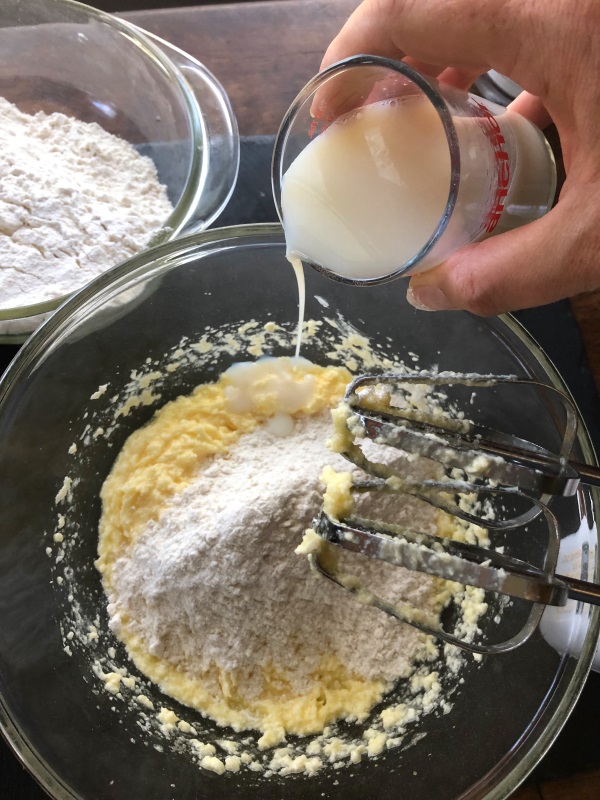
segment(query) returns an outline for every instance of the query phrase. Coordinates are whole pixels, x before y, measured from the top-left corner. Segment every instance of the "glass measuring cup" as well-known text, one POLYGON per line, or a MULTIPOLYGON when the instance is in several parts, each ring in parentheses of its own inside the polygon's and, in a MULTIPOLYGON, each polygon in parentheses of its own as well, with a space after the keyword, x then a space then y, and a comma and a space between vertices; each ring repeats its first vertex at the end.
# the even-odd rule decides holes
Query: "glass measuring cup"
POLYGON ((276 138, 272 167, 273 194, 285 230, 288 255, 300 258, 336 280, 364 285, 378 283, 433 268, 462 246, 537 219, 551 208, 556 188, 556 170, 552 151, 541 131, 518 113, 427 77, 402 62, 362 54, 334 64, 310 80, 289 108, 276 138))

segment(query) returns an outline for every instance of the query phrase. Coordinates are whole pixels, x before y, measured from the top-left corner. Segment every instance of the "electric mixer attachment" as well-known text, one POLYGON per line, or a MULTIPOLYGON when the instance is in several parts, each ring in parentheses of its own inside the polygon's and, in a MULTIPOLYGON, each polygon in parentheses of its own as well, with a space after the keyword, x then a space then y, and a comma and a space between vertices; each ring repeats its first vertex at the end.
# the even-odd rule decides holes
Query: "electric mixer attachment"
POLYGON ((407 604, 391 605, 354 578, 334 568, 319 547, 307 555, 313 570, 351 592, 355 598, 444 641, 476 653, 485 654, 510 651, 526 641, 535 630, 547 605, 564 606, 569 599, 600 605, 600 586, 555 573, 561 537, 557 521, 549 505, 554 498, 574 496, 580 482, 600 487, 600 469, 569 460, 577 429, 577 414, 571 399, 552 387, 531 380, 510 376, 415 372, 396 374, 361 375, 349 384, 343 402, 334 414, 337 430, 335 448, 367 476, 352 478, 351 495, 367 492, 401 492, 422 500, 464 523, 486 529, 490 535, 518 530, 527 537, 526 527, 535 520, 544 529, 548 542, 541 567, 502 553, 502 548, 492 549, 353 515, 337 520, 322 510, 312 524, 314 532, 325 542, 362 555, 525 602, 529 611, 520 628, 501 642, 476 641, 446 630, 443 624, 407 604), (542 392, 550 408, 561 408, 562 413, 552 413, 562 433, 562 441, 557 453, 523 438, 470 420, 474 396, 506 386, 542 392), (441 464, 445 472, 441 480, 423 480, 400 477, 392 466, 368 458, 357 442, 367 440, 401 450, 411 458, 426 458, 441 464), (444 412, 432 404, 414 402, 409 395, 421 387, 427 393, 459 390, 463 400, 454 397, 444 412), (489 501, 504 513, 490 515, 489 501), (465 400, 465 390, 472 395, 465 400))

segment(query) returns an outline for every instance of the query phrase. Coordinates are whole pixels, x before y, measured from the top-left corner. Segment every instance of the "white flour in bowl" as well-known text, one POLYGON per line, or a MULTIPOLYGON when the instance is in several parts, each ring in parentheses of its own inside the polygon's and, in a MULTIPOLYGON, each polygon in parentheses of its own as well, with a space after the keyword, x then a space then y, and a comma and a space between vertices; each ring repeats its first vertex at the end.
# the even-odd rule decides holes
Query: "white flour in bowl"
MULTIPOLYGON (((107 269, 139 252, 170 215, 173 209, 151 159, 140 155, 130 143, 106 131, 94 123, 86 123, 59 113, 28 115, 4 98, 0 98, 0 310, 47 302, 72 293, 107 269)), ((0 323, 0 331, 11 322, 0 323)))
MULTIPOLYGON (((128 617, 131 631, 147 643, 151 654, 165 659, 186 673, 211 682, 210 664, 219 665, 219 673, 236 673, 245 693, 255 697, 263 688, 263 670, 273 665, 284 672, 294 694, 308 691, 323 656, 333 655, 351 672, 372 680, 392 681, 410 672, 415 655, 423 646, 423 636, 410 626, 400 629, 397 622, 377 610, 359 606, 339 589, 312 576, 305 560, 293 553, 319 507, 323 496, 319 476, 324 466, 333 463, 343 471, 349 464, 324 446, 332 427, 329 413, 297 419, 292 433, 281 439, 263 426, 242 437, 230 452, 213 460, 182 493, 173 498, 159 520, 150 522, 129 556, 117 560, 113 569, 109 611, 113 628, 120 629, 121 613, 128 617)), ((361 573, 389 598, 407 597, 427 609, 437 603, 431 580, 415 573, 362 558, 361 573)), ((436 514, 404 497, 395 509, 411 517, 413 525, 430 531, 436 514)), ((371 497, 371 508, 375 517, 389 498, 371 497)))

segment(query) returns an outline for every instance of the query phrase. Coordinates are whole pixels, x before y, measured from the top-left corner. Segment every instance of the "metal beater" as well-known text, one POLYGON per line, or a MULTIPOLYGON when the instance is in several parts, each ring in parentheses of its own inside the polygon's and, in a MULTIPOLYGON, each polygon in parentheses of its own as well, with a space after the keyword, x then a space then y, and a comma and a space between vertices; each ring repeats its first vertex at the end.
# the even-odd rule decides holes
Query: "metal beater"
POLYGON ((526 641, 536 628, 546 605, 564 605, 570 599, 600 605, 600 586, 555 573, 560 540, 558 522, 548 504, 554 496, 572 497, 580 482, 600 487, 600 469, 569 460, 577 429, 577 413, 570 399, 552 387, 531 380, 508 376, 416 372, 404 374, 368 374, 357 377, 347 388, 343 405, 347 435, 340 452, 370 478, 353 479, 352 492, 403 492, 424 501, 457 518, 495 532, 522 527, 539 517, 547 529, 548 543, 542 568, 484 547, 459 542, 380 521, 353 516, 340 520, 331 518, 322 509, 312 528, 326 543, 389 563, 531 603, 528 617, 517 633, 498 643, 468 641, 423 618, 416 608, 392 605, 361 584, 356 578, 328 567, 318 549, 308 555, 313 570, 351 592, 359 600, 444 641, 476 653, 488 654, 510 651, 526 641), (558 454, 518 436, 470 421, 463 407, 450 404, 451 413, 436 413, 426 404, 422 407, 406 402, 406 388, 424 386, 430 392, 445 392, 451 387, 471 387, 473 391, 506 385, 535 387, 559 403, 563 408, 562 441, 558 454), (441 463, 445 471, 444 479, 419 481, 399 477, 390 466, 368 459, 358 443, 362 438, 441 463), (518 500, 522 509, 499 519, 483 519, 478 512, 467 511, 459 499, 465 495, 494 497, 501 502, 518 500))

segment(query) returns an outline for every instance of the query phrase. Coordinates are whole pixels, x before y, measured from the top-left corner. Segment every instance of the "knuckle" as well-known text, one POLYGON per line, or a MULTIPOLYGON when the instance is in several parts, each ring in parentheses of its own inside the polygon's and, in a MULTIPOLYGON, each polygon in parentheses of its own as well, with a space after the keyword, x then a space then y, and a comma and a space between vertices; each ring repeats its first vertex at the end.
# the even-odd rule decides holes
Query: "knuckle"
POLYGON ((493 316, 505 310, 500 306, 492 283, 489 278, 489 274, 478 273, 476 268, 467 270, 456 269, 452 279, 454 284, 452 293, 459 301, 460 307, 479 316, 493 316))

